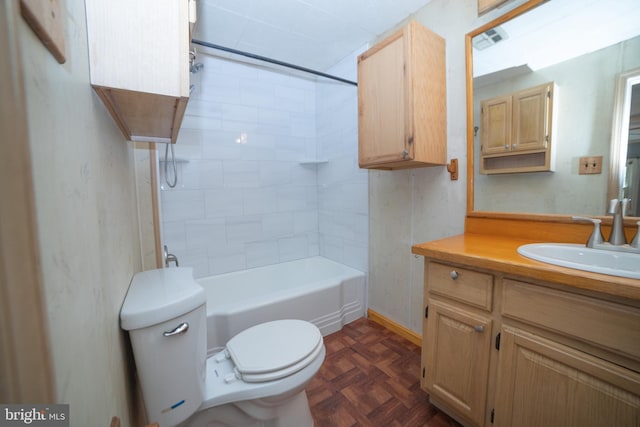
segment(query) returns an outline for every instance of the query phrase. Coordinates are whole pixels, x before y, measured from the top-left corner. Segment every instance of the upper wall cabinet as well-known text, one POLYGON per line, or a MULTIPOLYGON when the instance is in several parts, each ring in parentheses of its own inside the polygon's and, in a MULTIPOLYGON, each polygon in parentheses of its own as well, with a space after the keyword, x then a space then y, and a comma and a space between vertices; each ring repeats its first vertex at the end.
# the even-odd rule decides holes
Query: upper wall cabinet
POLYGON ((413 21, 401 29, 362 54, 358 58, 358 82, 359 164, 361 168, 382 169, 398 169, 440 165, 446 165, 446 68, 444 39, 417 23, 413 21))
POLYGON ((550 171, 554 168, 552 144, 554 101, 558 92, 552 82, 505 95, 481 101, 481 150, 480 173, 485 174, 550 171))
POLYGON ((87 27, 90 63, 91 84, 128 140, 137 141, 175 143, 189 96, 189 0, 86 0, 87 27))

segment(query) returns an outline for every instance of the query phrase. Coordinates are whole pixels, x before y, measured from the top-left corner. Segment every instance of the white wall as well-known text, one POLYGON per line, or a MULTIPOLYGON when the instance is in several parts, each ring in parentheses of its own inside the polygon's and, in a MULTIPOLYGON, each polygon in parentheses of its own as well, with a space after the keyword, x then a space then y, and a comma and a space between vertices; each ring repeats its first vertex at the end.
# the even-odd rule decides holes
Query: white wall
MULTIPOLYGON (((354 150, 350 145, 357 144, 354 117, 355 89, 343 84, 325 84, 317 96, 315 79, 202 55, 197 60, 205 65, 203 70, 191 76, 194 88, 175 149, 178 165, 178 185, 172 189, 165 182, 164 162, 160 162, 163 241, 184 266, 192 266, 197 277, 261 266, 322 254, 357 268, 366 267, 366 228, 358 238, 340 235, 340 226, 356 222, 363 229, 362 213, 366 214, 366 174, 352 183, 354 150), (318 154, 317 127, 327 148, 318 154), (317 124, 316 108, 326 111, 318 119, 332 126, 317 124), (319 155, 330 162, 321 164, 304 162, 317 160, 319 155), (318 171, 330 171, 331 178, 318 171), (319 189, 318 175, 324 176, 319 189), (321 242, 319 230, 323 229, 321 242)), ((158 145, 160 156, 164 160, 164 146, 158 145)), ((169 166, 169 178, 174 174, 169 166)))
POLYGON ((90 86, 84 2, 63 2, 67 62, 59 65, 26 24, 21 22, 20 35, 35 191, 35 200, 44 292, 56 386, 57 402, 70 404, 70 426, 107 426, 112 416, 120 416, 123 426, 141 425, 135 416, 138 406, 131 356, 125 334, 119 327, 119 311, 132 276, 141 267, 136 207, 133 147, 126 141, 90 86))

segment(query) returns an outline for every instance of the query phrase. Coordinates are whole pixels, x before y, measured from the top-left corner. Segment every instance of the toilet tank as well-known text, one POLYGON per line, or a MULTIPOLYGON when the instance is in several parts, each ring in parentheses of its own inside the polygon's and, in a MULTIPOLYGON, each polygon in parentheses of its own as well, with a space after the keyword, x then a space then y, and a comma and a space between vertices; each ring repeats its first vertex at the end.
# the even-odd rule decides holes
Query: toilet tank
POLYGON ((146 271, 134 275, 120 313, 121 327, 129 332, 139 379, 142 389, 148 423, 156 422, 163 427, 174 427, 197 411, 203 401, 206 369, 206 319, 205 296, 203 289, 193 278, 192 269, 179 267, 146 271))

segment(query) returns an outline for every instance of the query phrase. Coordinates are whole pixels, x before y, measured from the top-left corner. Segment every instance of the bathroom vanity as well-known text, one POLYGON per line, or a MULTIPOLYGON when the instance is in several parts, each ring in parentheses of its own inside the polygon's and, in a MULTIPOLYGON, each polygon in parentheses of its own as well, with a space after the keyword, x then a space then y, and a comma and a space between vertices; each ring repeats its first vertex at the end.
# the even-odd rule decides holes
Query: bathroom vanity
MULTIPOLYGON (((474 77, 475 65, 482 65, 482 55, 473 47, 475 42, 509 24, 524 28, 523 20, 538 17, 528 32, 538 36, 537 25, 542 26, 540 10, 555 20, 566 1, 530 0, 466 35, 467 93, 467 211, 464 234, 412 246, 412 253, 424 257, 424 309, 422 347, 422 388, 428 392, 430 401, 466 426, 640 426, 640 279, 601 274, 544 263, 519 255, 518 247, 532 243, 562 243, 583 244, 589 240, 593 226, 575 222, 569 214, 595 217, 602 223, 604 236, 610 236, 612 227, 625 235, 628 243, 636 232, 638 217, 616 221, 605 215, 605 200, 622 198, 620 171, 623 165, 618 153, 626 150, 626 140, 618 136, 628 132, 617 111, 630 103, 628 96, 616 95, 611 144, 602 148, 611 151, 609 183, 579 180, 566 192, 556 182, 574 178, 566 168, 572 160, 564 161, 564 170, 557 164, 556 173, 496 174, 488 178, 481 173, 481 139, 474 132, 487 132, 487 123, 474 121, 481 99, 493 99, 474 77), (578 197, 567 204, 552 202, 548 205, 565 209, 545 209, 542 205, 555 198, 564 199, 572 196, 578 197), (590 210, 578 200, 593 200, 603 210, 590 210), (538 184, 547 180, 547 193, 538 184), (523 187, 511 186, 509 181, 519 182, 523 187), (581 191, 588 193, 584 197, 576 195, 581 191)), ((570 114, 552 120, 556 131, 564 129, 558 136, 556 148, 576 139, 570 114)), ((619 69, 603 83, 608 84, 617 79, 620 90, 629 87, 629 77, 640 72, 619 69)), ((538 75, 532 70, 528 77, 538 79, 540 83, 554 81, 566 92, 568 81, 559 83, 560 76, 538 75)), ((584 110, 565 103, 565 111, 580 111, 580 121, 585 122, 584 110)), ((579 14, 584 8, 576 3, 568 15, 579 14)), ((535 58, 527 57, 521 63, 532 64, 535 58)), ((566 24, 566 28, 575 33, 577 26, 566 24)), ((532 52, 516 45, 513 51, 532 52)), ((603 111, 596 106, 593 110, 599 118, 603 111)), ((592 141, 590 132, 580 139, 592 141)), ((532 110, 526 117, 533 121, 535 114, 532 110)), ((588 84, 600 84, 596 76, 588 84)), ((490 154, 503 156, 502 151, 490 154)))
POLYGON ((542 263, 520 256, 516 249, 521 245, 533 242, 532 238, 485 234, 466 234, 413 246, 412 252, 425 257, 424 307, 421 386, 429 393, 430 401, 467 426, 637 426, 640 422, 640 280, 592 273, 542 263))

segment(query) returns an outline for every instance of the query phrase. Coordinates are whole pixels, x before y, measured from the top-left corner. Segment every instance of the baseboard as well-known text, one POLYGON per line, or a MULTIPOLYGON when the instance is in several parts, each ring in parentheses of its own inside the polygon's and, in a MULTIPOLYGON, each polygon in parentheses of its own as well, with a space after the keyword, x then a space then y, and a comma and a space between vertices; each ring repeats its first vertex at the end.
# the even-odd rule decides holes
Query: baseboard
POLYGON ((406 327, 395 322, 378 313, 371 309, 367 310, 368 319, 378 324, 399 335, 420 347, 422 346, 422 336, 406 327))

